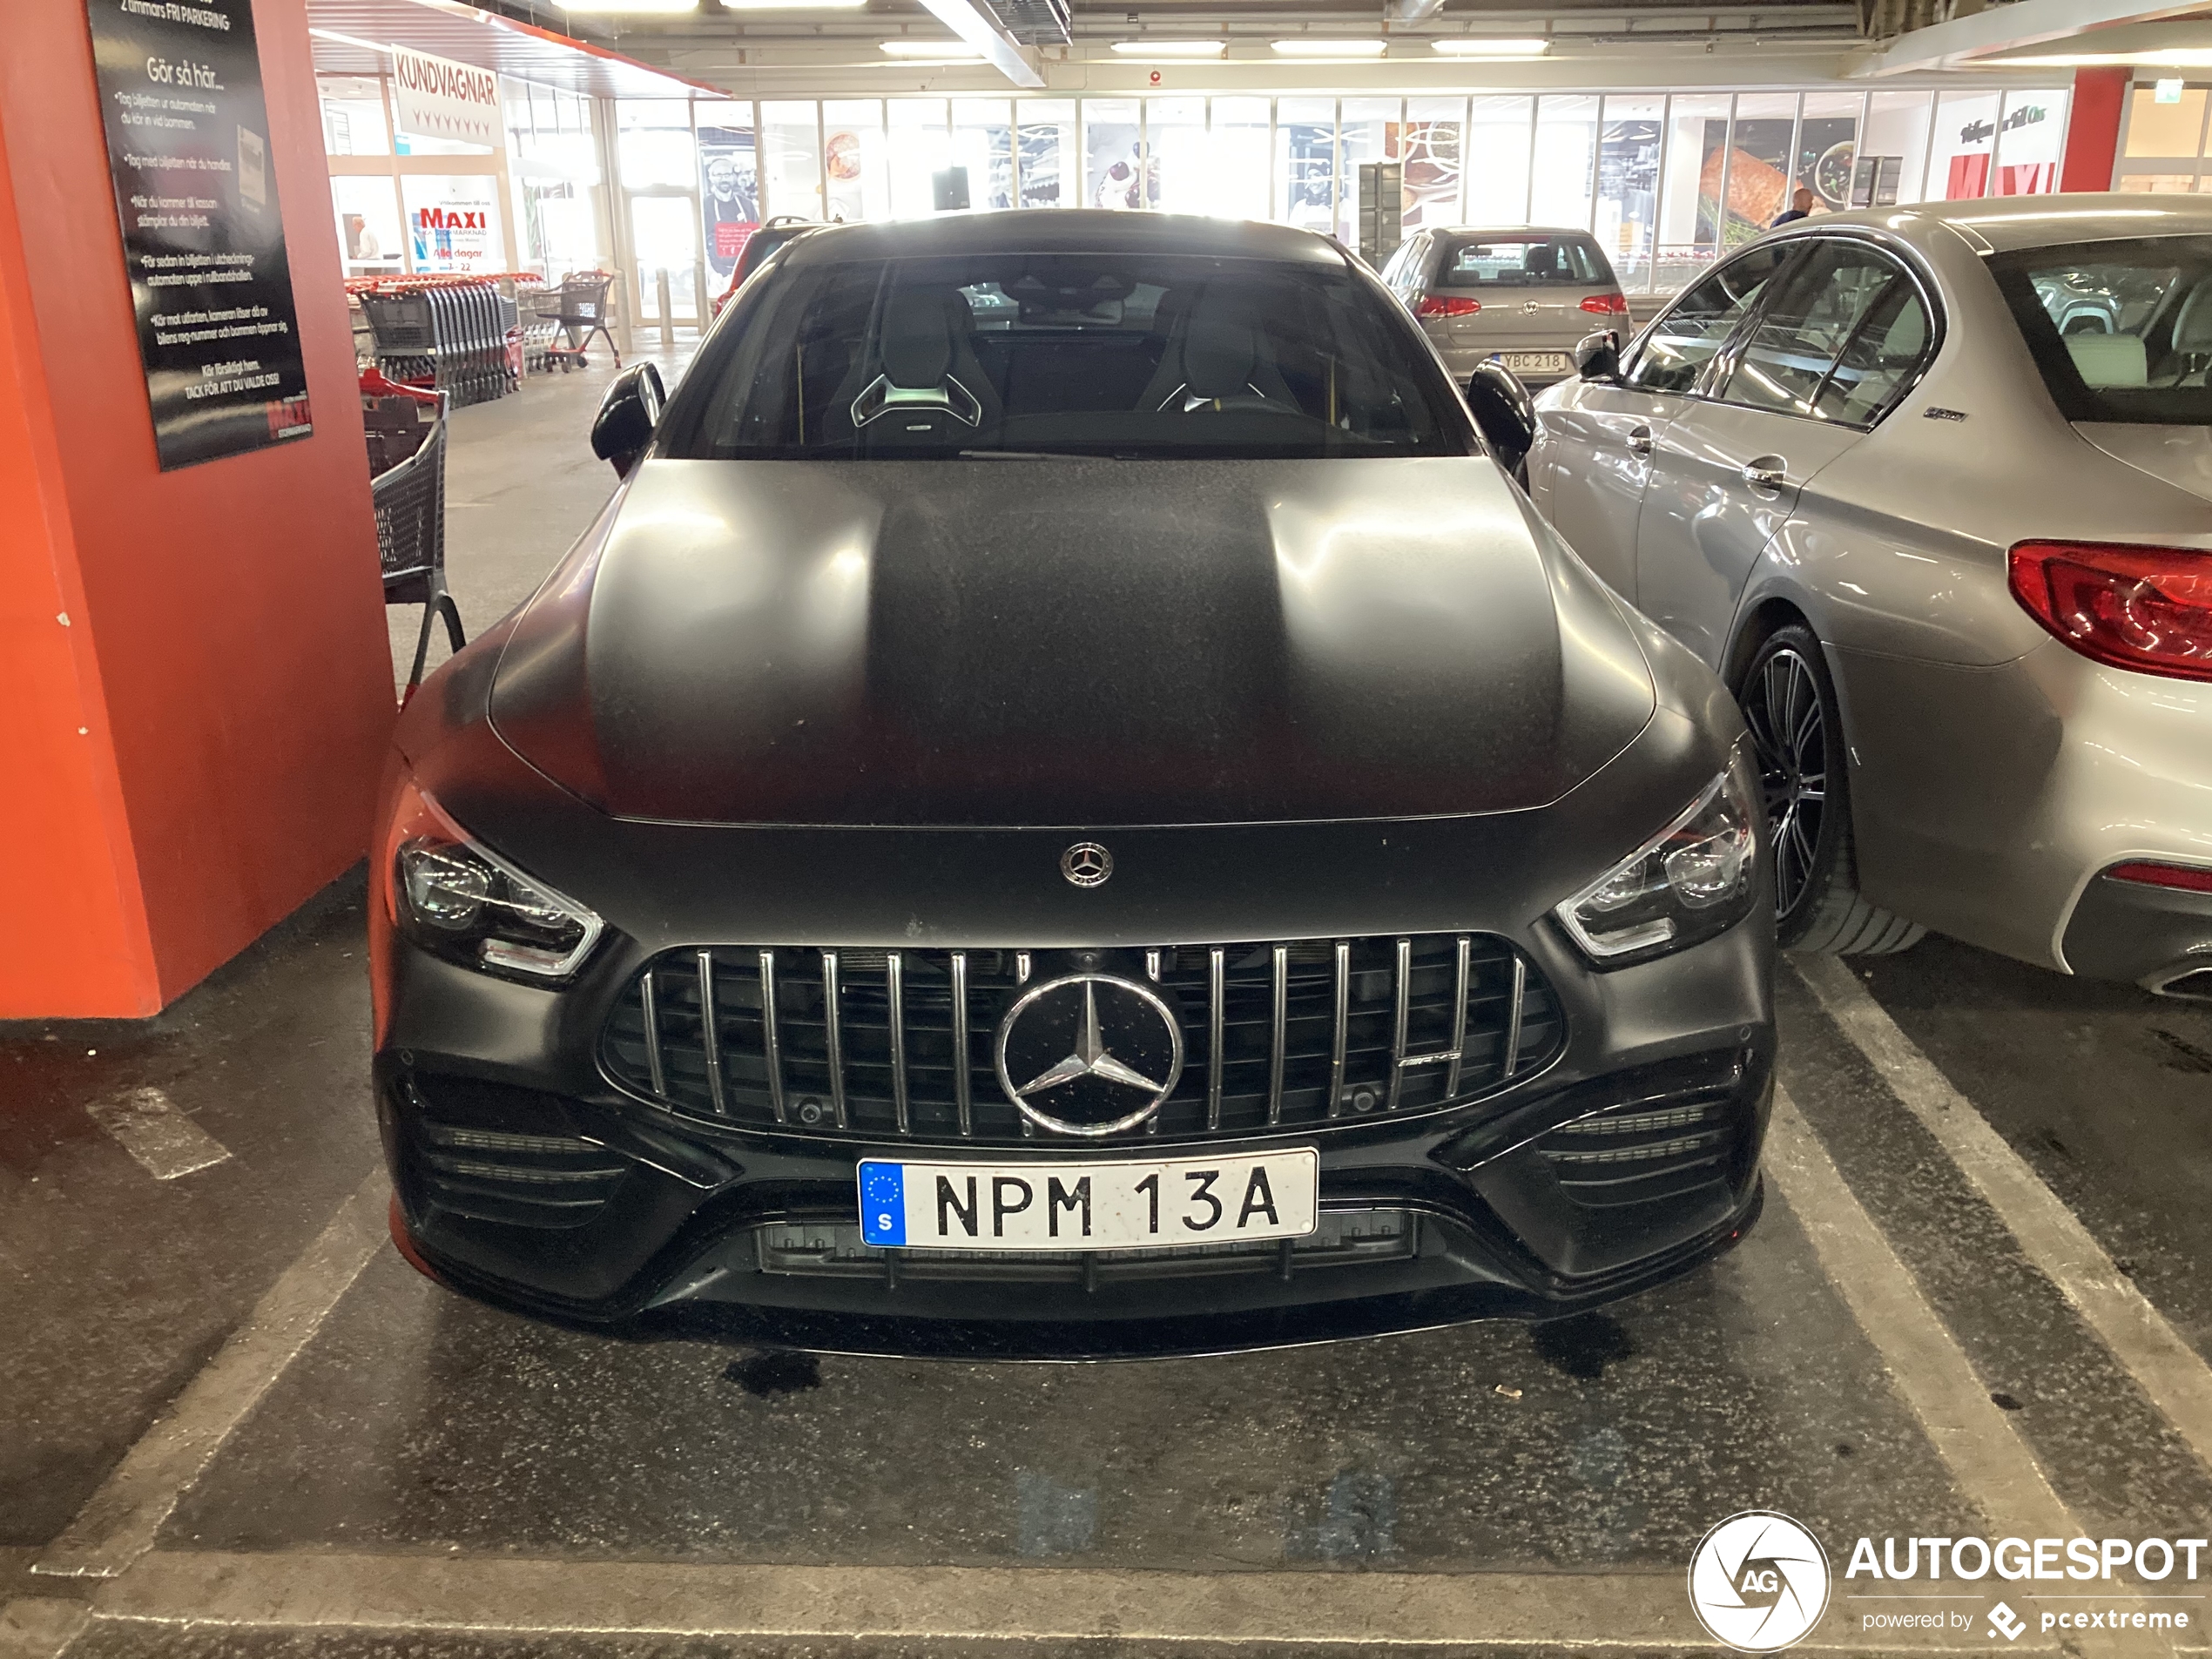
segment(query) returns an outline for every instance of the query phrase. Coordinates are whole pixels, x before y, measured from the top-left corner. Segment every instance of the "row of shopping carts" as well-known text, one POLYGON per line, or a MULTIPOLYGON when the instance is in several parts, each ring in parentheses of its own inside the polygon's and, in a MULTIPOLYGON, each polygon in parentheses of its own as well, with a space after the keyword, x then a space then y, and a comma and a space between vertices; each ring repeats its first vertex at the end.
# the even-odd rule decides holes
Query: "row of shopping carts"
POLYGON ((511 392, 523 374, 583 363, 589 340, 597 334, 614 350, 607 327, 607 298, 611 273, 572 273, 556 287, 523 287, 522 279, 388 278, 355 286, 354 293, 371 332, 376 368, 391 381, 446 391, 455 407, 483 401, 511 392))

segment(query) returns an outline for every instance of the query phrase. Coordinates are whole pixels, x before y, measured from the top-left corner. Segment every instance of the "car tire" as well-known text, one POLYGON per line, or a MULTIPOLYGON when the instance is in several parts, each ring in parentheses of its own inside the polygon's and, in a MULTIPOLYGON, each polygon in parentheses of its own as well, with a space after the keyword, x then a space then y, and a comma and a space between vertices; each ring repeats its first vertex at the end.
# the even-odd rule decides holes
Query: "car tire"
POLYGON ((1867 900, 1858 891, 1839 705, 1819 641, 1809 628, 1792 623, 1768 636, 1752 657, 1737 694, 1751 734, 1767 811, 1770 845, 1773 850, 1778 941, 1784 949, 1840 954, 1886 954, 1906 948, 1922 938, 1925 928, 1867 900))

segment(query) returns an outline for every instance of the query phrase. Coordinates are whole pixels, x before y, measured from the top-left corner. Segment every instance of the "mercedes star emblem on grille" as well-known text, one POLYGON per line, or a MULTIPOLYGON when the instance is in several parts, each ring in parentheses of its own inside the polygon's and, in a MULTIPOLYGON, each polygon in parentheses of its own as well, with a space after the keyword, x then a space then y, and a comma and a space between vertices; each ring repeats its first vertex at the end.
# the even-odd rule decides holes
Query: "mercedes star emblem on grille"
POLYGON ((1060 860, 1062 873, 1067 880, 1080 887, 1095 887, 1104 883, 1112 874, 1113 862, 1110 853, 1100 844, 1086 841, 1072 845, 1064 851, 1060 860))
POLYGON ((1004 1094, 1027 1119, 1055 1133, 1089 1137, 1108 1136, 1136 1127, 1156 1113, 1173 1091, 1183 1072, 1184 1054, 1180 1022, 1164 998, 1147 985, 1110 974, 1080 973, 1044 981, 1015 998, 999 1024, 995 1044, 995 1071, 1004 1094))

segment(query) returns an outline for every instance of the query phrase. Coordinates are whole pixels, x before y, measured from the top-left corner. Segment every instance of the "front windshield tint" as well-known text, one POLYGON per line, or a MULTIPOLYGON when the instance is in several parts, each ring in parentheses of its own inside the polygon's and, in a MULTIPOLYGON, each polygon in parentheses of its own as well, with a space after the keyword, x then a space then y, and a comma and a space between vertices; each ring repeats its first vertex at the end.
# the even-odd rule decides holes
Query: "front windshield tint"
POLYGON ((2067 247, 2045 247, 1993 256, 1989 262, 2056 402, 2069 421, 2150 424, 2212 425, 2212 236, 2185 236, 2097 242, 2067 247))
POLYGON ((1041 454, 1154 457, 1251 458, 1461 455, 1473 448, 1465 416, 1426 347, 1374 288, 1346 270, 1245 260, 1065 252, 813 265, 790 270, 747 298, 663 430, 660 454, 685 459, 990 458, 1041 454))

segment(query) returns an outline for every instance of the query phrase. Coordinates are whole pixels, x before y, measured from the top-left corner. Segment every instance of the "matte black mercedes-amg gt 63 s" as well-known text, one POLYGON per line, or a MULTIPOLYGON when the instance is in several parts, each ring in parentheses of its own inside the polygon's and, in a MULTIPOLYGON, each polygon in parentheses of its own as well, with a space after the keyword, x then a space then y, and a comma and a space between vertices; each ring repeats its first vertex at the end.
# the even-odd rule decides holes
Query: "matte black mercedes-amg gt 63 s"
POLYGON ((1372 276, 1325 239, 1283 228, 1071 210, 818 230, 777 253, 730 306, 665 408, 649 368, 616 383, 593 435, 624 480, 599 520, 525 605, 447 664, 402 718, 374 847, 375 1077, 402 1248, 447 1284, 544 1314, 639 1329, 671 1309, 754 1341, 879 1352, 1071 1355, 1191 1352, 1574 1310, 1649 1286, 1725 1248, 1753 1220, 1770 1083, 1772 926, 1756 778, 1733 705, 1709 671, 1605 589, 1530 512, 1416 327, 1372 276))

